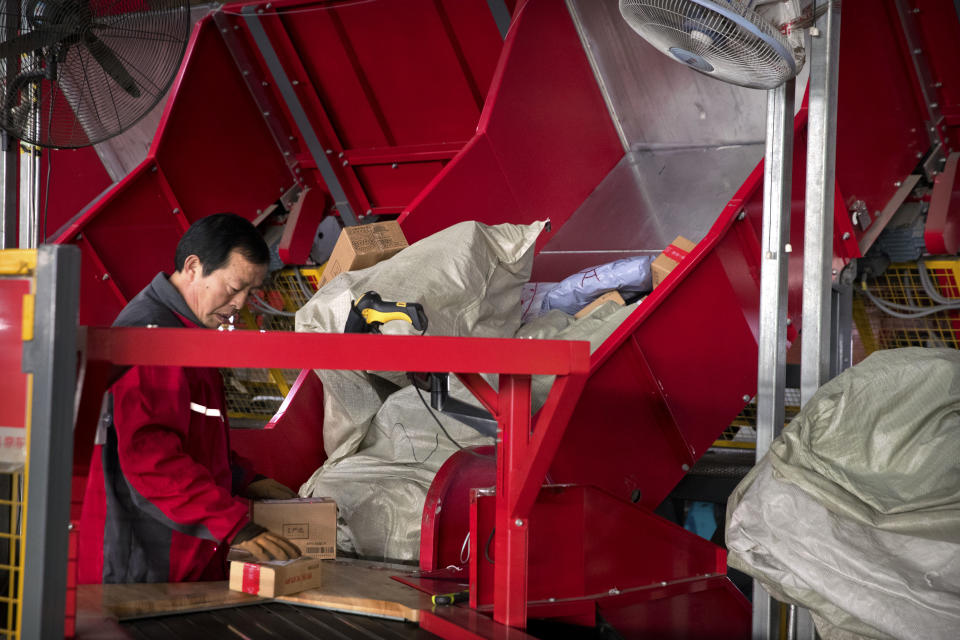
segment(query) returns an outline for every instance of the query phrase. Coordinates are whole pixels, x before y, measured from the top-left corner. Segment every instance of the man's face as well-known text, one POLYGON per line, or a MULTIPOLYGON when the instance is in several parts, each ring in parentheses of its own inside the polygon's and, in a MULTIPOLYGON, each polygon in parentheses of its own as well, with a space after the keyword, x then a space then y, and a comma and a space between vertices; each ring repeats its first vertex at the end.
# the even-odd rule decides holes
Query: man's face
POLYGON ((189 307, 205 327, 214 328, 230 322, 230 318, 243 308, 252 290, 260 287, 267 273, 267 264, 254 264, 237 251, 231 251, 225 265, 204 277, 198 257, 191 255, 186 259, 183 270, 184 282, 183 296, 189 307))

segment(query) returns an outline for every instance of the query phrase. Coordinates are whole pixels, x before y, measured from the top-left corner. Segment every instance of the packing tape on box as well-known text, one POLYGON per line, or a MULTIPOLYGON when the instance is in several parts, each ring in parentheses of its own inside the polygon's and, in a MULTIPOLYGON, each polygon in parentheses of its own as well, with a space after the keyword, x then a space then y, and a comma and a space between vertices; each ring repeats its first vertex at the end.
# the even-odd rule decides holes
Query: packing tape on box
POLYGON ((672 244, 664 248, 663 255, 678 263, 690 253, 672 244))
POLYGON ((260 590, 260 566, 252 563, 245 563, 243 567, 242 582, 242 592, 257 595, 260 590))

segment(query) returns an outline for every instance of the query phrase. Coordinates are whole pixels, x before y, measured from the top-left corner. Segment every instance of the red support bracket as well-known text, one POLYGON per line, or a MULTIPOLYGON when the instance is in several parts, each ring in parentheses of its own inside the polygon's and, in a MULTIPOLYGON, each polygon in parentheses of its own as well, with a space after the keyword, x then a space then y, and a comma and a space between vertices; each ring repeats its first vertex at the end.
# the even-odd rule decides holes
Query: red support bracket
POLYGON ((297 201, 293 204, 278 247, 278 253, 281 260, 286 264, 301 265, 306 263, 320 224, 331 202, 326 192, 317 188, 304 188, 301 192, 297 201))
POLYGON ((924 235, 924 239, 928 252, 932 254, 956 254, 960 248, 960 186, 958 166, 960 162, 960 152, 954 152, 948 156, 943 171, 937 175, 934 181, 924 235))
POLYGON ((587 373, 579 373, 557 378, 545 403, 538 414, 531 440, 522 455, 519 467, 514 470, 514 478, 516 493, 512 494, 509 506, 510 513, 517 518, 526 518, 530 511, 561 441, 567 425, 587 379, 587 373))
POLYGON ((529 520, 516 516, 509 507, 515 503, 521 488, 516 472, 523 466, 528 448, 531 421, 530 394, 531 380, 529 375, 500 375, 500 398, 499 425, 501 430, 498 438, 495 552, 495 581, 498 587, 494 599, 494 621, 517 628, 525 628, 526 622, 529 520))
POLYGON ((491 414, 494 418, 498 418, 499 402, 497 393, 492 387, 480 374, 472 373, 454 373, 457 377, 491 414))

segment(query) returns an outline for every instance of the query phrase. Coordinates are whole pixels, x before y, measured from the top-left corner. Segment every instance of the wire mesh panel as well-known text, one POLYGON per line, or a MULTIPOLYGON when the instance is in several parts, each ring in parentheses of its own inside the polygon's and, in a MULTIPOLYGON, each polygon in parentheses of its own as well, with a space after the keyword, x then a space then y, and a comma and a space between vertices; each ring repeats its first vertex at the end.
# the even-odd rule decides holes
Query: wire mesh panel
POLYGON ((943 259, 920 262, 891 264, 883 274, 866 282, 854 302, 854 319, 866 353, 877 350, 907 347, 939 347, 960 348, 960 259, 943 259), (950 308, 950 304, 957 304, 957 309, 950 308))
POLYGON ((23 485, 23 476, 19 471, 10 473, 0 473, 0 639, 5 640, 19 638, 19 614, 21 603, 20 589, 23 566, 22 545, 22 524, 24 516, 22 499, 23 485))
MULTIPOLYGON (((733 448, 756 449, 756 435, 757 409, 756 398, 753 398, 718 438, 712 446, 722 448, 733 448)), ((800 390, 787 388, 785 392, 785 416, 784 425, 788 424, 800 411, 800 390)))
MULTIPOLYGON (((251 297, 246 308, 240 314, 236 329, 250 329, 272 331, 294 331, 294 313, 312 297, 317 288, 323 268, 299 268, 295 267, 274 271, 259 294, 251 297)), ((232 428, 261 428, 275 414, 300 372, 289 369, 222 369, 228 410, 232 428)))

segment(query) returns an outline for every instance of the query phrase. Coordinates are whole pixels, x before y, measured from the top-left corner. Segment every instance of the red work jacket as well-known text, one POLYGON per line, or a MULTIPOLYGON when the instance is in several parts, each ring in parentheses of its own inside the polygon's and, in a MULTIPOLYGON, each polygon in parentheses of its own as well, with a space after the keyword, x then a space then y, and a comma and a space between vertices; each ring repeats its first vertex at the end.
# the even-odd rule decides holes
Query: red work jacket
MULTIPOLYGON (((167 582, 226 579, 226 545, 248 521, 248 501, 237 496, 254 477, 250 463, 230 451, 229 432, 221 374, 216 368, 136 366, 127 371, 112 387, 101 418, 100 443, 95 447, 79 531, 79 582, 167 582)), ((181 326, 197 326, 175 311, 181 326)), ((154 280, 161 293, 170 294, 154 280)))

